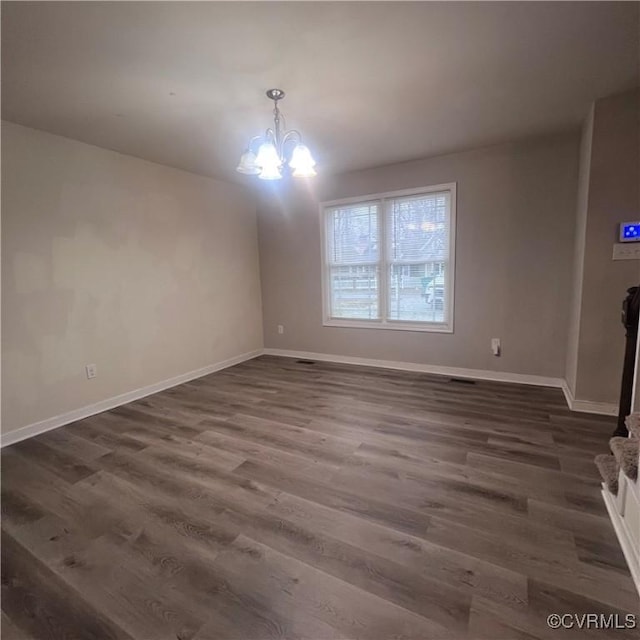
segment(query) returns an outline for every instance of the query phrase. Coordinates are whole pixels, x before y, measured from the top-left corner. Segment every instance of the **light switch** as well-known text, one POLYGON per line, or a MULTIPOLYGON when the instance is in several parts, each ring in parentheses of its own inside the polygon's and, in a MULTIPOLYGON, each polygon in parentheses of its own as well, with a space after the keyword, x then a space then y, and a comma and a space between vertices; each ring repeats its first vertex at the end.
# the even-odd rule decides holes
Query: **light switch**
POLYGON ((617 243, 613 245, 613 260, 640 260, 640 242, 630 243, 617 243))

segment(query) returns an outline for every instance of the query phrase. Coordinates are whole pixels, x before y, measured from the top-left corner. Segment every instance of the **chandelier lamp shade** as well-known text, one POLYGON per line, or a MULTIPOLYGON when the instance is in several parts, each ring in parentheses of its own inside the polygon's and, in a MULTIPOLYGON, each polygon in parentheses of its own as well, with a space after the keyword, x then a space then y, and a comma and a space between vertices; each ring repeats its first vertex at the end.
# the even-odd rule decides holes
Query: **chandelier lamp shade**
POLYGON ((257 136, 251 139, 241 158, 236 170, 241 173, 249 175, 255 175, 264 180, 277 180, 283 178, 283 172, 289 169, 293 177, 312 177, 316 175, 315 162, 308 147, 302 144, 302 136, 297 130, 285 130, 284 118, 278 107, 278 102, 285 97, 284 91, 277 89, 271 89, 265 93, 268 98, 274 101, 274 128, 268 128, 263 136, 257 136))

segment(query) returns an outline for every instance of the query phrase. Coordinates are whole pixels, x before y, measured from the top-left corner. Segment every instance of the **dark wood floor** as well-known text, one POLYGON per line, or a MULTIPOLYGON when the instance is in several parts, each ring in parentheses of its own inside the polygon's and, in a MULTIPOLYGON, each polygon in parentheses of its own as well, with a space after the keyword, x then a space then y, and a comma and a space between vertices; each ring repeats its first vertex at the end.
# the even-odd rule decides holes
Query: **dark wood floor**
POLYGON ((638 598, 603 505, 592 456, 606 450, 613 419, 570 413, 559 390, 488 382, 470 384, 437 376, 322 363, 310 364, 264 356, 2 450, 2 638, 185 640, 260 640, 269 638, 426 639, 636 638, 637 631, 550 630, 545 623, 548 613, 638 613, 638 598))

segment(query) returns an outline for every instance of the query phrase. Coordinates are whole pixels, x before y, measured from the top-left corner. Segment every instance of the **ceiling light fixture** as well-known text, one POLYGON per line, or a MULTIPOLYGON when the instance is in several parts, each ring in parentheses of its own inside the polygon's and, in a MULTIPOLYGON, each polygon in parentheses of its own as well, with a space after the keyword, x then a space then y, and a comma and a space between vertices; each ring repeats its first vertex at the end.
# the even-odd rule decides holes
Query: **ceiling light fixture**
POLYGON ((268 128, 263 136, 257 136, 251 139, 240 160, 237 171, 244 174, 255 175, 264 180, 277 180, 283 177, 283 170, 288 165, 294 177, 311 177, 316 175, 315 162, 308 147, 302 144, 302 135, 296 130, 285 131, 284 118, 278 108, 278 101, 284 98, 285 92, 279 89, 271 89, 265 93, 268 98, 274 101, 274 128, 268 128))

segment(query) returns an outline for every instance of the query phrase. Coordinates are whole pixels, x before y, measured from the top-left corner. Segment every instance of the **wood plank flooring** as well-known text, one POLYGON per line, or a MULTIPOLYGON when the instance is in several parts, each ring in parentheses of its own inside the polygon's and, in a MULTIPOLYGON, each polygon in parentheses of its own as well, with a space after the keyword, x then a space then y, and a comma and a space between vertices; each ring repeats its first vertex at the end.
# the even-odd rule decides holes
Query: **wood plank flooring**
POLYGON ((637 630, 550 630, 545 623, 549 613, 639 613, 639 600, 602 501, 593 456, 606 450, 615 419, 568 412, 560 390, 489 382, 465 383, 438 376, 264 356, 28 440, 2 450, 2 638, 112 640, 420 639, 518 640, 538 638, 637 638, 637 630))

